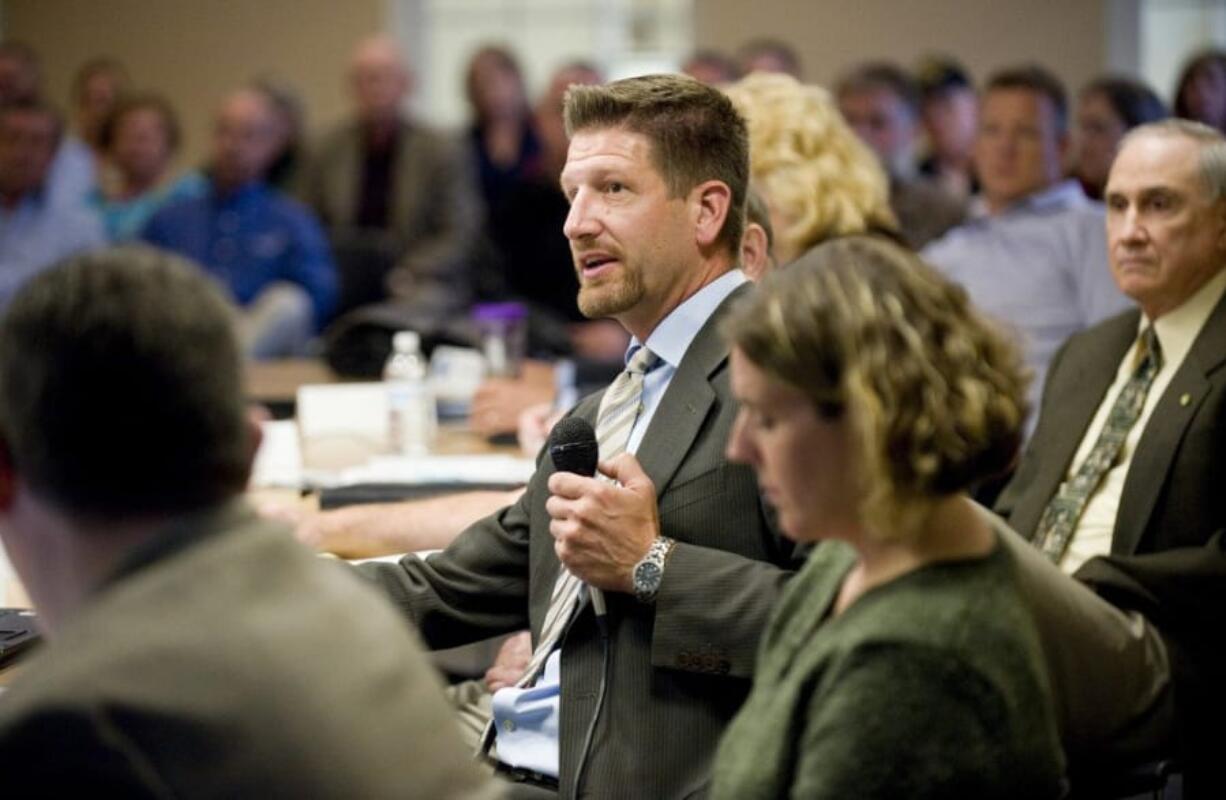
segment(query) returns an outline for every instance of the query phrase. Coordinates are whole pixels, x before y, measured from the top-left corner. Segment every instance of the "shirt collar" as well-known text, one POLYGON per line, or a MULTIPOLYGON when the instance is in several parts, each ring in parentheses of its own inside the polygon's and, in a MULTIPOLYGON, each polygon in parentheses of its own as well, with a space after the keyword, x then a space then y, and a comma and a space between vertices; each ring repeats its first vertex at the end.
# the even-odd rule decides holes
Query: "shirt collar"
MULTIPOLYGON (((748 280, 741 269, 733 269, 709 283, 670 312, 655 328, 649 336, 646 344, 649 349, 672 367, 678 367, 689 346, 699 331, 714 312, 732 292, 748 280)), ((626 363, 643 343, 633 336, 625 355, 626 363)))
POLYGON ((1048 188, 1031 194, 1015 202, 996 215, 989 214, 986 200, 982 194, 978 195, 972 200, 969 213, 972 218, 987 218, 993 216, 1003 216, 1018 213, 1030 213, 1061 210, 1083 206, 1091 203, 1078 182, 1074 179, 1067 179, 1048 188))
MULTIPOLYGON (((1203 326, 1226 291, 1226 268, 1223 268, 1191 297, 1179 306, 1152 322, 1161 347, 1164 363, 1175 365, 1182 363, 1203 326)), ((1150 323, 1143 313, 1139 325, 1139 331, 1150 323)))

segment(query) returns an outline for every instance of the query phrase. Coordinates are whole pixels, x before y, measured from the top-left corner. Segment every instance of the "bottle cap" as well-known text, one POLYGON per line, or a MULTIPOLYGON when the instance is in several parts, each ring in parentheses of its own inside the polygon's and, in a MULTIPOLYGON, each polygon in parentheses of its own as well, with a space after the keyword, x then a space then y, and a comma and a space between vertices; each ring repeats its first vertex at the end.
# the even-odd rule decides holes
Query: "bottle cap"
POLYGON ((420 350, 420 337, 417 332, 408 330, 403 330, 395 333, 392 342, 394 352, 415 352, 420 350))

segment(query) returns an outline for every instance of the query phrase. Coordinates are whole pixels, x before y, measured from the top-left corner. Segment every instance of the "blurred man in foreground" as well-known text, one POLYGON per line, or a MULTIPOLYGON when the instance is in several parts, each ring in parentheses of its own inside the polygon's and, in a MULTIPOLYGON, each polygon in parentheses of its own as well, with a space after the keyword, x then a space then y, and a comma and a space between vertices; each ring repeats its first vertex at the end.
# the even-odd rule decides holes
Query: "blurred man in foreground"
POLYGON ((9 786, 36 789, 41 796, 324 797, 493 797, 461 747, 429 666, 396 615, 356 580, 255 518, 241 501, 258 438, 241 401, 239 356, 225 299, 190 264, 146 248, 119 248, 81 257, 38 277, 17 297, 0 327, 0 536, 51 640, 0 699, 0 770, 9 786))

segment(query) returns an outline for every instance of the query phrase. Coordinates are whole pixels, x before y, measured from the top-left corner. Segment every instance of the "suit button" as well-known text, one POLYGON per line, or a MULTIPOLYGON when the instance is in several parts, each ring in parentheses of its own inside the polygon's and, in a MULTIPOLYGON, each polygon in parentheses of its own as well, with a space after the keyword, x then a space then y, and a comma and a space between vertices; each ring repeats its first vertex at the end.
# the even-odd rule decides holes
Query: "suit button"
POLYGON ((503 727, 504 731, 510 733, 515 731, 516 727, 515 722, 511 719, 506 719, 503 723, 503 727))
POLYGON ((719 659, 716 669, 717 674, 726 675, 730 673, 730 662, 726 659, 719 659))
POLYGON ((688 651, 683 651, 678 655, 677 662, 679 667, 688 669, 690 667, 691 657, 688 651))

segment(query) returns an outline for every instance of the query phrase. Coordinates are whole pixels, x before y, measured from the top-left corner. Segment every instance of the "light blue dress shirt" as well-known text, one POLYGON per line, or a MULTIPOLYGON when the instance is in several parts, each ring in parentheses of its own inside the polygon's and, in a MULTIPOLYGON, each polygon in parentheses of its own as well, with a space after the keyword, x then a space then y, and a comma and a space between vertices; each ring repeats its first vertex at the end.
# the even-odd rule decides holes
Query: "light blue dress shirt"
MULTIPOLYGON (((994 216, 981 214, 923 249, 923 258, 966 289, 973 303, 982 311, 1008 326, 1021 344, 1026 363, 1035 373, 1029 396, 1032 410, 1037 410, 1048 365, 1058 348, 1069 336, 1132 306, 1128 298, 1119 291, 1112 277, 1107 256, 1105 221, 1102 206, 1086 198, 1078 184, 1070 180, 1035 194, 994 216)), ((1028 431, 1034 426, 1032 413, 1028 431)))
POLYGON ((105 245, 107 240, 101 221, 81 204, 53 203, 45 192, 26 195, 13 209, 0 209, 0 308, 7 306, 13 296, 30 278, 65 258, 85 250, 105 245))
MULTIPOLYGON (((511 687, 501 689, 493 696, 493 716, 497 733, 497 758, 505 764, 556 777, 559 773, 558 721, 560 717, 560 650, 555 650, 547 660, 543 674, 534 686, 522 689, 511 687)), ((646 346, 661 359, 645 376, 641 409, 632 427, 627 446, 627 452, 635 453, 681 361, 693 340, 715 311, 735 289, 747 281, 743 271, 733 270, 708 284, 681 304, 659 323, 647 339, 646 346)), ((626 363, 643 344, 633 337, 625 357, 626 363)))

